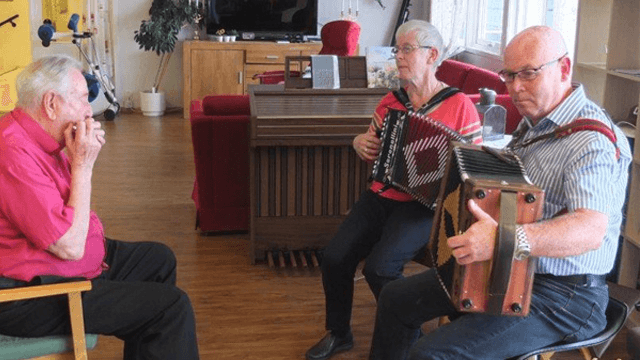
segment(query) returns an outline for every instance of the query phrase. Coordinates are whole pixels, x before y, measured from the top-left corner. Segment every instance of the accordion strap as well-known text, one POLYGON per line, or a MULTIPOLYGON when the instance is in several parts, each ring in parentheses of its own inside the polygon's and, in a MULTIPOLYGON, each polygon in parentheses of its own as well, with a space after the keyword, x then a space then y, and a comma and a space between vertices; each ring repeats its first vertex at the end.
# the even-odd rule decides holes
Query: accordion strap
MULTIPOLYGON (((461 91, 454 87, 446 87, 434 95, 424 106, 417 110, 415 112, 421 115, 426 114, 438 104, 461 91)), ((405 106, 409 110, 413 110, 413 106, 410 100, 407 92, 405 88, 400 88, 400 89, 392 91, 397 100, 405 106)))
POLYGON ((515 145, 517 147, 524 147, 545 139, 559 139, 580 131, 596 131, 606 136, 613 144, 616 150, 616 159, 619 160, 620 156, 620 150, 617 144, 617 138, 612 128, 607 126, 600 121, 592 119, 580 118, 582 119, 577 119, 566 125, 559 127, 550 133, 544 134, 515 145))
POLYGON ((509 191, 502 191, 500 194, 500 213, 498 233, 498 238, 494 252, 494 264, 492 268, 489 287, 489 292, 488 307, 491 312, 497 313, 501 313, 505 297, 509 286, 512 264, 516 248, 515 231, 515 227, 517 211, 517 192, 509 191))

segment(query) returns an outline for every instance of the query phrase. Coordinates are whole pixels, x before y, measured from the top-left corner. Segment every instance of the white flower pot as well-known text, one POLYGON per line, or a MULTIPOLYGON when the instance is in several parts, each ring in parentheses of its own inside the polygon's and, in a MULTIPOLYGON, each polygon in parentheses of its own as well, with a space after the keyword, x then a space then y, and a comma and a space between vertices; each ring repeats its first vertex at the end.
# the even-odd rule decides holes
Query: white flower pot
POLYGON ((162 116, 166 108, 165 95, 162 91, 158 92, 144 91, 140 93, 140 102, 141 108, 143 115, 148 116, 162 116))

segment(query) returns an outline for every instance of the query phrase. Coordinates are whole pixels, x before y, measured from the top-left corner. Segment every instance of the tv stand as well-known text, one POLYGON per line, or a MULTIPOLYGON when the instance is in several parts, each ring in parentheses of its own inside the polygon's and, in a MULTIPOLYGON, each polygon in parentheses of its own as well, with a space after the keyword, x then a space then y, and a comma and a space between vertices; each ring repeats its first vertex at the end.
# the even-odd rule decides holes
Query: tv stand
POLYGON ((284 71, 285 57, 290 56, 308 56, 316 54, 320 51, 322 44, 318 42, 306 43, 281 43, 261 41, 216 42, 197 40, 188 40, 183 43, 183 112, 185 119, 189 119, 189 112, 191 101, 211 94, 248 94, 248 84, 258 84, 260 80, 252 79, 254 75, 266 72, 279 70, 284 71))

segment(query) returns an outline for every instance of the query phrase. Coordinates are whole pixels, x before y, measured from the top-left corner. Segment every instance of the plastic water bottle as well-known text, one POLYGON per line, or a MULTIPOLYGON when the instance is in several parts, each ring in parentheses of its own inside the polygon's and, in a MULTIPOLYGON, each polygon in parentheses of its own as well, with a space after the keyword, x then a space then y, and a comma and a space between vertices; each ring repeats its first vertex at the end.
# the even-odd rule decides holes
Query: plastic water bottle
POLYGON ((486 88, 479 89, 480 97, 480 101, 475 105, 479 115, 482 126, 482 133, 483 141, 492 141, 499 140, 504 138, 506 121, 506 109, 500 105, 495 104, 496 93, 493 89, 486 88))

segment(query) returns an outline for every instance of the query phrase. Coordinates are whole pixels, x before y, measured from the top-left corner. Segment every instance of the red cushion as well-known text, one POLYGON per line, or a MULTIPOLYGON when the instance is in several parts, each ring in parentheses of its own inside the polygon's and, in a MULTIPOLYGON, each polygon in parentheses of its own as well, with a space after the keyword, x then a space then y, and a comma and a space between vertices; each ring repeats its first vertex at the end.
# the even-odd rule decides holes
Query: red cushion
POLYGON ((249 95, 217 95, 215 96, 205 96, 202 102, 202 108, 205 115, 214 115, 218 116, 233 115, 250 115, 249 95))
MULTIPOLYGON (((280 84, 284 83, 285 79, 285 70, 277 70, 275 71, 267 71, 261 74, 257 74, 252 77, 255 79, 259 79, 261 84, 280 84)), ((289 70, 290 77, 300 77, 300 71, 293 71, 289 70)))
POLYGON ((496 72, 477 67, 474 67, 468 71, 464 84, 464 86, 460 89, 467 94, 474 94, 478 93, 480 88, 489 88, 493 90, 498 94, 506 94, 507 92, 506 86, 496 72))
POLYGON ((442 81, 450 86, 455 87, 462 90, 462 88, 466 79, 468 71, 474 66, 469 64, 449 59, 442 62, 438 68, 436 74, 436 78, 441 81, 442 81))
POLYGON ((323 46, 319 53, 320 54, 326 54, 342 56, 355 56, 361 29, 360 25, 352 21, 342 20, 338 20, 327 23, 323 26, 321 32, 321 37, 323 46))

